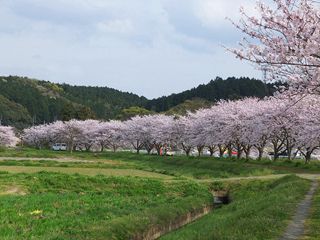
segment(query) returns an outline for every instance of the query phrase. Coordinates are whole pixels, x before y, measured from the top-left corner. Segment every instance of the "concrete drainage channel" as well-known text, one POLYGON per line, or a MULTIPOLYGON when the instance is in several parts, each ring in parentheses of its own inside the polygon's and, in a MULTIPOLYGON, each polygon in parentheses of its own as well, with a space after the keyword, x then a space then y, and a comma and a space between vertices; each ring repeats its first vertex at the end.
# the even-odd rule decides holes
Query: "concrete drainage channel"
POLYGON ((230 204, 230 196, 228 191, 216 191, 212 192, 213 198, 213 203, 202 208, 194 210, 184 215, 180 216, 174 220, 165 225, 161 226, 157 226, 153 227, 146 232, 142 234, 136 236, 131 240, 155 240, 168 233, 172 231, 176 230, 201 218, 214 210, 212 209, 218 208, 225 204, 230 204))

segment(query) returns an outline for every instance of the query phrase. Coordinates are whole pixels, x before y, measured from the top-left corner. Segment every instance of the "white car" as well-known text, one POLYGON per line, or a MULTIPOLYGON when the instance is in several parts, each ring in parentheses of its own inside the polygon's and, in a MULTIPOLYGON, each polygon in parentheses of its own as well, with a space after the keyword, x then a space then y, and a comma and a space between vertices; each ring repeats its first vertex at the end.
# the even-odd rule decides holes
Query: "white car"
POLYGON ((67 144, 63 143, 56 143, 52 146, 52 150, 57 151, 66 151, 67 149, 67 144))

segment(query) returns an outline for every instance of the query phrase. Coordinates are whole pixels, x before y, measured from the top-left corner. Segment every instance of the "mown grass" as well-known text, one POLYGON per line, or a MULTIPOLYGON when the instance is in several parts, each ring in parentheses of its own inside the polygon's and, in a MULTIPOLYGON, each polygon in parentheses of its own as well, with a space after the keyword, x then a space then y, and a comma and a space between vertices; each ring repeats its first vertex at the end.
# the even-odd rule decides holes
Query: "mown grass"
MULTIPOLYGON (((17 157, 36 158, 40 160, 43 158, 66 158, 66 162, 72 159, 80 159, 93 161, 96 163, 80 163, 82 164, 67 162, 69 163, 46 163, 42 162, 41 164, 58 166, 65 165, 62 167, 77 167, 77 165, 81 167, 104 168, 123 168, 125 169, 132 168, 167 174, 168 175, 178 176, 185 175, 200 179, 207 178, 223 178, 235 176, 258 176, 279 173, 290 173, 288 172, 301 173, 305 172, 312 173, 318 173, 320 170, 320 161, 313 161, 309 164, 305 164, 302 160, 289 161, 282 159, 275 162, 268 160, 264 160, 260 161, 254 160, 249 161, 232 159, 224 159, 205 157, 192 157, 180 156, 168 157, 130 153, 131 152, 119 152, 115 153, 111 152, 96 153, 88 152, 76 152, 72 153, 66 152, 56 152, 49 150, 39 150, 28 148, 19 148, 15 150, 8 149, 0 151, 0 157, 7 157, 9 161, 11 157, 17 157)), ((24 166, 34 164, 30 162, 21 164, 24 166)))
POLYGON ((288 171, 280 170, 273 170, 265 166, 251 165, 247 165, 240 162, 236 162, 228 160, 210 159, 198 159, 194 158, 190 159, 181 157, 177 158, 150 156, 138 156, 129 154, 121 158, 115 156, 115 160, 109 160, 113 157, 108 155, 108 160, 99 160, 91 162, 71 162, 68 160, 61 162, 41 160, 6 160, 0 161, 0 170, 14 172, 35 172, 36 169, 47 171, 56 171, 60 169, 63 172, 69 172, 74 173, 78 170, 80 174, 88 172, 92 175, 95 171, 99 174, 112 174, 114 172, 124 172, 130 169, 143 173, 149 172, 152 175, 165 175, 173 177, 186 177, 198 179, 226 178, 230 177, 253 176, 262 176, 283 173, 288 173, 288 171))
POLYGON ((0 168, 5 170, 5 166, 18 166, 41 167, 61 167, 65 168, 70 167, 74 168, 119 169, 135 169, 178 177, 189 177, 199 179, 222 178, 241 176, 260 176, 278 173, 286 173, 289 171, 271 169, 267 166, 262 166, 224 159, 206 158, 200 158, 181 156, 168 157, 168 156, 141 155, 125 152, 114 153, 110 152, 98 153, 89 153, 85 152, 72 154, 64 152, 48 152, 48 150, 43 150, 23 149, 20 151, 25 152, 25 156, 39 157, 38 161, 15 161, 17 160, 10 161, 10 157, 14 157, 14 151, 12 154, 12 150, 7 150, 5 154, 7 161, 0 161, 0 168), (54 157, 58 158, 67 157, 64 163, 52 161, 41 161, 41 157, 44 158, 44 156, 52 158, 54 157), (93 161, 91 162, 71 162, 70 157, 77 159, 79 158, 93 161))
POLYGON ((229 205, 215 211, 196 222, 189 225, 177 231, 171 233, 161 238, 163 240, 200 240, 223 239, 228 240, 232 239, 243 240, 279 239, 296 209, 298 202, 302 200, 310 185, 309 181, 293 176, 288 176, 277 180, 265 181, 252 181, 245 183, 229 184, 231 190, 233 202, 229 205))
POLYGON ((278 173, 286 173, 289 171, 271 169, 267 166, 263 166, 248 164, 228 159, 223 159, 203 157, 199 158, 195 157, 177 156, 172 157, 166 156, 157 156, 143 155, 137 156, 136 154, 120 153, 106 153, 106 158, 111 159, 120 160, 127 163, 135 164, 138 169, 166 174, 176 176, 185 176, 197 179, 220 178, 225 178, 237 176, 260 176, 278 173))
POLYGON ((307 221, 306 224, 306 233, 304 238, 302 239, 314 240, 318 240, 320 235, 320 227, 319 229, 320 223, 320 189, 319 187, 313 199, 312 209, 311 211, 311 215, 307 221))
POLYGON ((29 166, 0 166, 0 171, 12 173, 35 173, 43 171, 60 173, 73 174, 77 173, 80 174, 92 176, 100 175, 111 176, 122 176, 145 177, 150 178, 167 179, 173 179, 173 177, 167 175, 135 169, 114 169, 92 168, 87 168, 81 167, 77 168, 71 167, 51 167, 35 166, 37 167, 29 166))
POLYGON ((167 183, 153 179, 126 177, 109 177, 101 176, 91 177, 79 175, 71 175, 43 172, 35 174, 10 174, 4 173, 0 174, 0 239, 92 239, 130 239, 136 234, 144 231, 155 224, 163 224, 189 211, 210 203, 212 198, 207 188, 196 183, 186 181, 167 183))

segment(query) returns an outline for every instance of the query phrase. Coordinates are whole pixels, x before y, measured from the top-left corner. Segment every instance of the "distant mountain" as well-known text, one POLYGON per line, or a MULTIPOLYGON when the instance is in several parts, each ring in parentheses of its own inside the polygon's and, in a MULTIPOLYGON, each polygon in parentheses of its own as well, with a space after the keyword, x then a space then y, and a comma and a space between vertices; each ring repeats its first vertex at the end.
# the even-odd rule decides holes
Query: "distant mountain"
POLYGON ((266 84, 259 80, 247 78, 236 78, 232 77, 225 80, 218 78, 212 80, 207 84, 202 84, 197 87, 180 93, 162 97, 148 101, 145 107, 149 110, 160 112, 167 111, 172 108, 188 100, 196 98, 200 98, 211 102, 215 102, 222 99, 239 99, 245 97, 257 97, 261 98, 263 97, 272 95, 276 90, 273 84, 266 84))
POLYGON ((62 84, 64 85, 59 85, 63 90, 65 97, 70 100, 88 107, 93 111, 98 119, 114 119, 120 114, 123 109, 128 108, 134 106, 144 106, 148 100, 144 97, 139 97, 138 95, 126 92, 122 92, 111 88, 105 87, 95 87, 75 86, 71 86, 67 84, 62 84))
POLYGON ((106 87, 96 87, 74 86, 66 84, 57 84, 46 81, 41 81, 24 77, 11 76, 7 77, 0 77, 0 123, 6 125, 12 125, 21 128, 35 124, 40 124, 46 122, 51 122, 56 120, 83 119, 93 118, 100 119, 125 119, 136 112, 140 114, 154 112, 165 112, 169 114, 184 114, 190 110, 196 110, 203 107, 207 107, 221 99, 235 99, 252 96, 261 97, 272 95, 275 90, 274 86, 270 84, 265 84, 258 80, 246 78, 229 78, 226 80, 219 78, 206 84, 197 87, 180 93, 151 100, 132 93, 118 91, 118 90, 106 87))

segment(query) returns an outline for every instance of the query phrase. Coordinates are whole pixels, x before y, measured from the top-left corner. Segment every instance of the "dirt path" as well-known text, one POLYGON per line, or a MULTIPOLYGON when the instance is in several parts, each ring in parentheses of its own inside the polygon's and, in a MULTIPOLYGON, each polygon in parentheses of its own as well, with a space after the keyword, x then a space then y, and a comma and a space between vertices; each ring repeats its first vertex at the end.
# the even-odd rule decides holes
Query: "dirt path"
POLYGON ((297 240, 301 238, 303 236, 304 232, 304 224, 309 215, 312 202, 313 195, 314 195, 318 187, 319 183, 317 180, 314 180, 309 191, 306 195, 304 200, 300 203, 292 221, 286 230, 284 234, 280 239, 281 240, 297 240))

